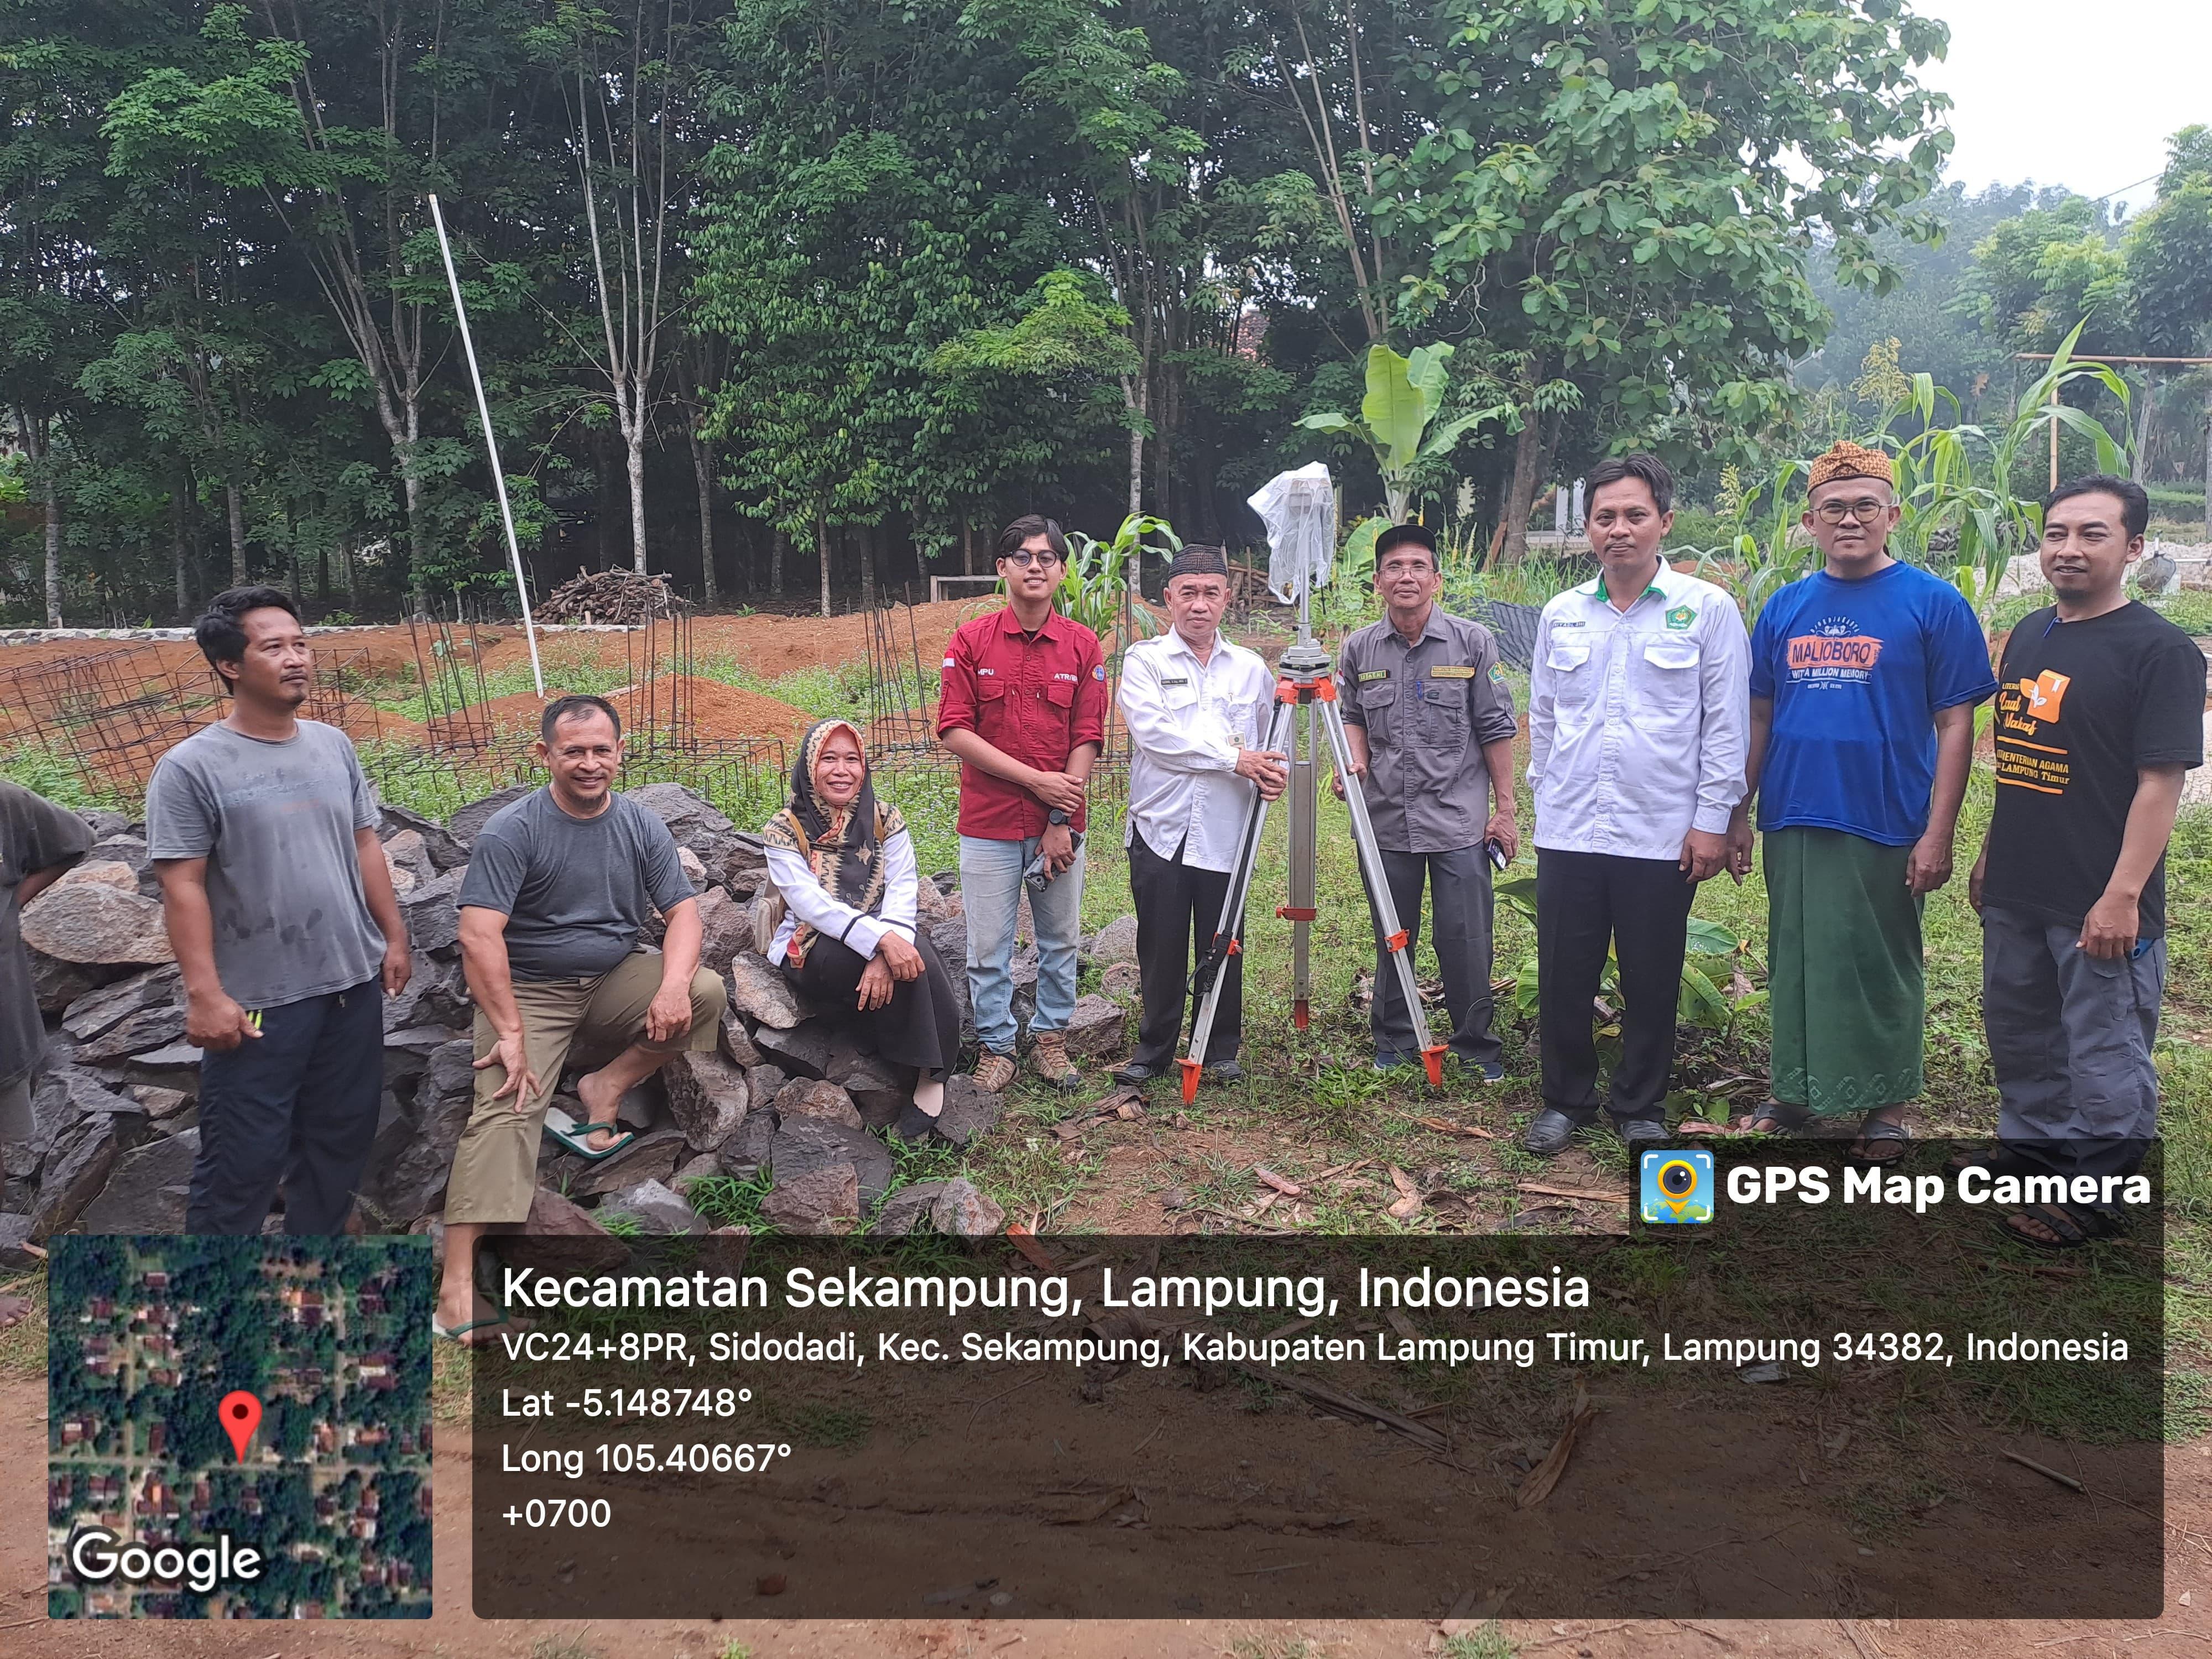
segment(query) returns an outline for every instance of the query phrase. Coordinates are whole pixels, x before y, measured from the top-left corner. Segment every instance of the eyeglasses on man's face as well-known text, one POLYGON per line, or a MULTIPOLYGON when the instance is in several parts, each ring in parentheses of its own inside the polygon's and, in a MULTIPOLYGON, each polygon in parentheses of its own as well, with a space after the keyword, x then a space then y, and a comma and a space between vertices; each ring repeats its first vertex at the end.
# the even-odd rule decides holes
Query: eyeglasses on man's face
POLYGON ((1031 564, 1050 565, 1060 562, 1060 555, 1051 549, 1036 550, 1024 548, 1012 550, 1000 556, 1005 560, 1027 568, 1031 564))
POLYGON ((1891 504, 1875 498, 1868 497, 1848 502, 1833 499, 1823 501, 1812 510, 1821 520, 1830 525, 1841 525, 1848 517, 1863 524, 1872 523, 1887 511, 1891 504))

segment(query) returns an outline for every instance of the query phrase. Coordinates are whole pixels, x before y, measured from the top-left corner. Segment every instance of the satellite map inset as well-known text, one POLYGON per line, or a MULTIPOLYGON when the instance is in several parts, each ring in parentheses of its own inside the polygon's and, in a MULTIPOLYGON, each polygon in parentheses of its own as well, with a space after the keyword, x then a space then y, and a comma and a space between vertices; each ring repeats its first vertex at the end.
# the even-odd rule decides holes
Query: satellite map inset
POLYGON ((434 1297, 428 1241, 420 1237, 252 1238, 64 1235, 52 1240, 49 1343, 49 1615, 55 1618, 428 1618, 431 1604, 429 1328, 434 1297))

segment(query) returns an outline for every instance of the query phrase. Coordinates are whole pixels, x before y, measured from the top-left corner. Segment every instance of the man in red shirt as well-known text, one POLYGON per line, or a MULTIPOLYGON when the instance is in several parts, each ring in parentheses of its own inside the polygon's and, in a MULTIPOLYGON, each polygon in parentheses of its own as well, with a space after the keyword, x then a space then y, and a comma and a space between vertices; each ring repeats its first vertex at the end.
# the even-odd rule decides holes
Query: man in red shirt
POLYGON ((1031 1031, 1033 1070, 1060 1088, 1080 1085, 1063 1036, 1074 1004, 1087 781, 1103 740, 1108 692, 1101 646, 1093 631, 1054 611, 1052 601, 1066 565, 1066 541, 1054 521, 1033 514, 1014 520, 999 535, 994 557, 1009 598, 1005 609, 962 625, 949 642, 943 665, 938 732, 945 747, 963 763, 958 821, 963 899, 968 929, 968 977, 982 1054, 973 1075, 978 1086, 996 1093, 1016 1075, 1012 959, 1024 871, 1042 856, 1051 879, 1030 896, 1039 960, 1031 1031))

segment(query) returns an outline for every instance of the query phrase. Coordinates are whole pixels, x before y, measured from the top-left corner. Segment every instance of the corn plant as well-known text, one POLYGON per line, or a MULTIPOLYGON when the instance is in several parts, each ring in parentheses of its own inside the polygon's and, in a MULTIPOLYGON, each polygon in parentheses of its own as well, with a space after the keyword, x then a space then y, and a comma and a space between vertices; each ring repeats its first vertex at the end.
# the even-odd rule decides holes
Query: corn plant
POLYGON ((1080 532, 1067 532, 1068 557, 1056 598, 1061 613, 1092 629, 1103 641, 1111 639, 1127 621, 1129 632, 1123 645, 1158 632, 1158 619, 1144 605, 1136 602, 1133 585, 1139 578, 1140 554, 1147 550, 1172 556, 1183 544, 1167 520, 1135 513, 1125 519, 1111 541, 1101 541, 1080 532))
MULTIPOLYGON (((1888 411, 1881 431, 1863 441, 1891 451, 1896 465, 1895 493, 1903 514, 1889 544, 1892 555, 1929 568, 1943 568, 1986 624, 2012 557, 2036 548, 2042 532, 2040 500, 2012 490, 2015 465, 2047 441, 2054 421, 2092 439, 2099 470, 2124 474, 2128 469, 2128 447, 2092 416, 2062 401, 2063 388, 2080 380, 2094 381, 2118 398, 2124 417, 2130 392, 2119 374, 2102 363, 2076 362, 2071 355, 2082 327, 2079 325, 2056 352, 2047 371, 2024 392, 2011 419, 2002 428, 1957 423, 1957 400, 1925 373, 1913 375, 1906 396, 1888 411), (1905 422, 1917 422, 1917 434, 1900 441, 1888 429, 1905 422), (1940 409, 1954 423, 1936 424, 1940 409)), ((1749 622, 1778 590, 1818 568, 1821 556, 1798 521, 1806 504, 1807 463, 1786 461, 1767 480, 1740 491, 1732 537, 1723 548, 1683 550, 1697 558, 1700 573, 1735 592, 1749 622)))
POLYGON ((2087 319, 2067 336, 2044 374, 2024 392, 2009 423, 1996 431, 1978 425, 1935 425, 1939 400, 1956 421, 1957 399, 1925 374, 1914 374, 1906 398, 1891 412, 1890 422, 1917 417, 1920 432, 1901 443, 1892 443, 1897 464, 1896 495, 1904 510, 1897 534, 1908 556, 1931 568, 1938 556, 1948 559, 1952 580, 1986 623, 2012 556, 2035 550, 2043 534, 2040 500, 2013 493, 2015 464, 2036 445, 2046 443, 2054 421, 2091 438, 2099 471, 2126 473, 2128 446, 2088 413, 2063 403, 2061 394, 2065 386, 2085 379, 2101 386, 2120 403, 2123 433, 2133 433, 2126 416, 2130 392, 2120 374, 2103 363, 2074 362, 2071 354, 2087 319), (1938 544, 1954 541, 1954 550, 1939 554, 1938 544))

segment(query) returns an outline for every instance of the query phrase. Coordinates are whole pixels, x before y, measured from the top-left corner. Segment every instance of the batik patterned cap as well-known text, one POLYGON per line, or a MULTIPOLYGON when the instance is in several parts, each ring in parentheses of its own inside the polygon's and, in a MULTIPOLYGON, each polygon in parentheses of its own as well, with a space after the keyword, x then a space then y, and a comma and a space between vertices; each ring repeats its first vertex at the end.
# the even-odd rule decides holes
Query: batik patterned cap
POLYGON ((1814 489, 1839 479, 1871 478, 1895 486, 1894 463, 1887 453, 1841 439, 1812 464, 1808 489, 1814 489))

